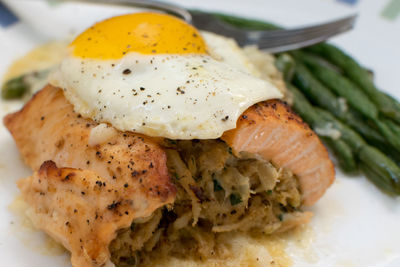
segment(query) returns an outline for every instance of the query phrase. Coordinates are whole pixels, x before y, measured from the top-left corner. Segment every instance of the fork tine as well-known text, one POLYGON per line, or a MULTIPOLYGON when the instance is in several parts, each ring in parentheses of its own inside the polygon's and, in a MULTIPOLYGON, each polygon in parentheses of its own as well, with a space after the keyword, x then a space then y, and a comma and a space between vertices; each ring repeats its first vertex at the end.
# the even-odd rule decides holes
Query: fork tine
POLYGON ((202 13, 192 14, 194 23, 198 28, 214 32, 233 38, 242 46, 244 45, 255 44, 261 48, 270 51, 285 51, 292 49, 299 48, 320 42, 340 33, 350 30, 353 26, 357 16, 355 15, 349 16, 341 19, 318 25, 288 30, 255 31, 244 30, 238 29, 221 21, 209 13, 200 12, 202 13))
POLYGON ((347 31, 351 29, 354 25, 347 25, 347 26, 333 30, 327 32, 322 35, 321 34, 310 37, 311 36, 299 36, 299 38, 295 40, 286 40, 285 43, 281 42, 272 44, 273 43, 266 43, 262 42, 258 44, 259 48, 263 50, 271 53, 275 53, 287 51, 297 49, 315 44, 322 42, 336 35, 347 31))
POLYGON ((282 30, 278 30, 267 32, 263 31, 269 35, 276 37, 280 37, 282 36, 296 34, 300 33, 318 31, 322 29, 331 28, 335 28, 340 25, 342 25, 353 24, 356 17, 357 16, 354 15, 347 17, 336 20, 321 24, 313 26, 299 28, 293 29, 282 30))
POLYGON ((280 48, 278 47, 282 46, 289 47, 294 47, 299 48, 325 40, 333 36, 346 31, 350 30, 354 25, 355 15, 341 20, 325 24, 321 27, 317 27, 298 29, 290 31, 286 34, 279 33, 278 36, 272 32, 269 34, 262 34, 255 43, 262 49, 269 49, 269 51, 275 50, 273 51, 285 51, 288 49, 280 48))
POLYGON ((197 13, 192 13, 193 21, 195 26, 201 29, 210 31, 224 35, 233 38, 242 46, 252 44, 258 45, 262 49, 272 52, 280 52, 303 47, 317 43, 326 40, 335 35, 350 30, 353 26, 357 15, 349 16, 341 19, 318 25, 288 30, 254 31, 238 29, 221 21, 211 14, 204 12, 197 13))
POLYGON ((332 28, 326 29, 322 29, 318 31, 312 32, 302 32, 298 34, 288 35, 279 38, 275 37, 270 37, 260 38, 260 41, 258 41, 258 44, 266 44, 270 43, 272 45, 276 45, 282 43, 292 42, 296 42, 298 40, 312 39, 323 35, 329 34, 332 32, 336 32, 341 29, 347 29, 353 25, 340 25, 340 26, 332 28))
POLYGON ((257 42, 257 44, 263 44, 267 45, 268 43, 271 45, 277 45, 282 43, 282 44, 290 42, 295 42, 298 40, 312 39, 320 36, 329 34, 332 32, 336 32, 339 30, 344 29, 348 29, 352 27, 352 24, 344 24, 340 25, 336 25, 333 27, 328 27, 317 30, 310 31, 306 30, 292 34, 283 35, 279 37, 273 36, 261 36, 257 42))
POLYGON ((306 27, 295 29, 285 30, 263 31, 252 31, 248 33, 255 33, 257 36, 257 32, 259 34, 260 38, 264 38, 263 36, 275 38, 284 37, 288 35, 292 36, 293 35, 303 34, 308 33, 322 31, 327 30, 325 29, 335 28, 339 27, 343 25, 354 24, 354 21, 356 17, 355 15, 347 17, 341 19, 326 23, 314 26, 306 27))

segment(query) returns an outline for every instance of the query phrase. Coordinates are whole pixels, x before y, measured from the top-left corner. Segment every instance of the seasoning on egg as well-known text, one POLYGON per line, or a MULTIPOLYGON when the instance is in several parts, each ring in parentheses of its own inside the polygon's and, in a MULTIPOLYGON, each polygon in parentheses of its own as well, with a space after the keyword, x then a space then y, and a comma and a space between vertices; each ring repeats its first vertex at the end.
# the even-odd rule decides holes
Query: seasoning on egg
MULTIPOLYGON (((207 45, 203 36, 192 26, 179 19, 165 14, 145 13, 136 13, 112 18, 99 23, 83 33, 70 44, 70 55, 62 62, 58 72, 49 83, 65 89, 65 95, 79 113, 97 122, 107 122, 120 131, 133 131, 150 136, 158 136, 174 139, 190 139, 194 138, 207 139, 218 138, 226 131, 234 128, 239 117, 247 108, 255 103, 273 98, 280 98, 281 94, 274 86, 267 82, 252 76, 246 71, 234 68, 215 58, 227 58, 226 56, 220 57, 217 50, 213 50, 213 42, 207 45), (217 57, 211 57, 208 51, 212 52, 217 57)), ((216 41, 224 44, 224 51, 229 49, 231 43, 216 41)), ((99 155, 99 160, 105 160, 99 155)))
POLYGON ((123 72, 124 75, 127 75, 131 73, 131 70, 129 69, 125 69, 123 72))

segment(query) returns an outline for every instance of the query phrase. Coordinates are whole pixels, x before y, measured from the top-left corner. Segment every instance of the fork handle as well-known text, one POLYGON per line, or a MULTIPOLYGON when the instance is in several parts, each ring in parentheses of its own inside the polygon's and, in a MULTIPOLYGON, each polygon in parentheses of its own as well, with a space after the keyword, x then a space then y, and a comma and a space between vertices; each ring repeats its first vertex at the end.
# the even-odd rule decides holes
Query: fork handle
POLYGON ((137 7, 148 8, 165 12, 172 15, 179 17, 186 21, 188 23, 192 24, 192 16, 187 10, 176 5, 166 3, 152 0, 62 0, 68 2, 85 2, 96 3, 116 5, 120 5, 137 7))

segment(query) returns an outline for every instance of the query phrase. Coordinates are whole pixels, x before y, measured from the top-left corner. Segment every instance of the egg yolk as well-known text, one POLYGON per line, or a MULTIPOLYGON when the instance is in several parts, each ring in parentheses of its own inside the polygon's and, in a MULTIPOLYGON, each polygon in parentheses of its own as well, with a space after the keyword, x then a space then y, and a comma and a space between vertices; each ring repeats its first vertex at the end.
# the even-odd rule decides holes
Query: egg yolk
POLYGON ((194 27, 175 17, 168 15, 156 13, 135 13, 111 18, 96 24, 78 36, 70 45, 72 49, 73 55, 81 58, 102 59, 118 59, 130 52, 135 52, 143 54, 206 54, 207 51, 205 42, 199 33, 194 27))

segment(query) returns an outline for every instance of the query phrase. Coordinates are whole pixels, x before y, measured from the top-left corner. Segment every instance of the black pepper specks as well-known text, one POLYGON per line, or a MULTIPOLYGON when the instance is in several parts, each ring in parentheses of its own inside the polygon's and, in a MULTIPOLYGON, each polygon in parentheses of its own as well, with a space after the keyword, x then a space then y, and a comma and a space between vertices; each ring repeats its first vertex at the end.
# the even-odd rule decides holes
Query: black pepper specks
POLYGON ((125 69, 123 72, 124 75, 128 75, 131 74, 131 70, 129 69, 125 69))
POLYGON ((177 95, 180 94, 185 94, 185 91, 180 87, 178 87, 177 90, 177 95))
POLYGON ((111 204, 106 207, 110 210, 116 209, 116 208, 122 203, 118 201, 118 202, 113 201, 112 204, 111 204))

